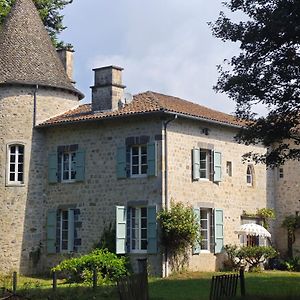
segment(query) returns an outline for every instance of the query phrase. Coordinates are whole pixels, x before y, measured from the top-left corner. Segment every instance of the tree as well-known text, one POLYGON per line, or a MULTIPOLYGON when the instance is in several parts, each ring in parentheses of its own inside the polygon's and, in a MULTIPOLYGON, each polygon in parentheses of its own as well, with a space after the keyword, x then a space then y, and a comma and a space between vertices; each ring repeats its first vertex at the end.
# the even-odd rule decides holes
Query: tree
MULTIPOLYGON (((33 0, 39 12, 41 18, 50 36, 55 47, 59 48, 64 46, 71 47, 71 45, 66 45, 61 41, 58 40, 58 35, 66 28, 63 24, 63 15, 60 14, 60 11, 68 4, 72 3, 73 0, 33 0)), ((15 0, 0 0, 0 25, 2 24, 5 18, 9 12, 12 5, 15 0)))
POLYGON ((245 126, 236 137, 238 141, 247 144, 253 144, 262 143, 269 148, 268 152, 262 155, 255 153, 248 153, 244 156, 258 162, 262 162, 270 166, 282 164, 289 159, 300 160, 300 150, 298 146, 300 142, 299 126, 300 120, 299 116, 300 110, 300 0, 227 0, 223 5, 233 12, 242 12, 245 16, 245 20, 238 22, 233 22, 222 11, 216 23, 210 23, 214 35, 224 41, 239 42, 240 54, 224 62, 228 65, 218 66, 219 77, 215 87, 216 91, 225 93, 236 102, 236 113, 237 117, 245 119, 245 126), (253 108, 259 103, 266 107, 267 112, 264 116, 259 116, 253 113, 253 108))

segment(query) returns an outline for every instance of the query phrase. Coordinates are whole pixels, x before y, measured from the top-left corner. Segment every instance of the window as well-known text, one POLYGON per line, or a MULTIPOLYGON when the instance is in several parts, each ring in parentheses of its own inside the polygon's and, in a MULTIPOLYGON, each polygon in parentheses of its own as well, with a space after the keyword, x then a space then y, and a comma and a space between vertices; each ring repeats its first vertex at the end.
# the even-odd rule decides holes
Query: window
POLYGON ((74 145, 60 146, 57 148, 57 152, 51 153, 48 154, 48 183, 67 182, 79 182, 85 180, 85 151, 81 149, 78 149, 78 145, 74 145))
POLYGON ((140 253, 157 254, 157 231, 156 210, 156 206, 150 206, 138 205, 136 206, 131 206, 127 207, 123 206, 116 206, 116 254, 123 254, 132 252, 135 253, 140 253))
POLYGON ((147 175, 147 167, 148 169, 147 160, 147 145, 135 145, 131 147, 130 152, 130 158, 131 156, 130 165, 130 173, 134 178, 134 176, 147 175))
POLYGON ((231 161, 227 161, 226 164, 226 174, 231 177, 232 175, 232 162, 231 161))
POLYGON ((22 145, 11 145, 9 146, 8 161, 8 181, 9 183, 22 184, 24 183, 24 146, 22 145))
POLYGON ((131 208, 130 211, 130 233, 131 231, 130 248, 131 252, 142 252, 147 251, 147 207, 138 207, 134 208, 131 208))
POLYGON ((193 148, 192 151, 192 180, 196 181, 201 180, 209 180, 213 181, 217 183, 222 181, 222 153, 218 151, 211 150, 203 148, 193 148))
POLYGON ((284 172, 283 168, 279 168, 278 173, 278 175, 279 179, 284 178, 284 172))
POLYGON ((200 179, 209 179, 210 171, 210 151, 205 149, 200 149, 200 179))
POLYGON ((248 186, 253 186, 253 181, 254 183, 253 179, 254 175, 253 173, 254 173, 253 167, 252 165, 248 165, 247 168, 246 181, 248 186))
POLYGON ((61 175, 62 181, 71 181, 75 180, 76 174, 76 152, 65 152, 67 153, 63 153, 60 155, 61 165, 61 175))
POLYGON ((52 254, 61 252, 64 253, 76 252, 81 245, 81 238, 78 236, 80 235, 78 230, 81 228, 82 224, 80 221, 80 210, 75 208, 64 208, 62 209, 50 209, 47 213, 47 245, 46 243, 47 253, 52 253, 52 254))
POLYGON ((212 217, 213 217, 211 209, 205 209, 201 208, 200 211, 200 220, 201 246, 201 250, 211 251, 211 246, 213 243, 213 221, 212 217))
POLYGON ((224 243, 224 213, 222 209, 204 208, 194 208, 194 212, 199 223, 201 242, 195 245, 193 249, 193 254, 199 254, 203 252, 221 253, 223 249, 224 243))

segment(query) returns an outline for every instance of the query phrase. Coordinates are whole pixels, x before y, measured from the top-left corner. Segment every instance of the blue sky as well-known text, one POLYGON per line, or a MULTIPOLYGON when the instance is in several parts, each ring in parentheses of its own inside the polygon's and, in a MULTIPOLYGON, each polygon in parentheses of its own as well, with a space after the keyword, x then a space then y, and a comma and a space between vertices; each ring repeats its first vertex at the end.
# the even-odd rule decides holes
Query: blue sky
POLYGON ((145 91, 150 90, 176 96, 219 110, 230 113, 234 111, 234 103, 228 99, 226 95, 216 94, 212 88, 216 82, 218 74, 216 68, 225 58, 229 58, 238 52, 237 45, 222 42, 213 37, 207 22, 216 20, 222 7, 221 0, 153 0, 149 1, 141 0, 76 0, 62 11, 65 16, 64 24, 68 27, 61 36, 64 41, 73 44, 75 49, 75 72, 74 76, 78 87, 86 96, 85 102, 89 102, 91 98, 90 87, 93 83, 93 68, 109 65, 117 65, 123 67, 123 82, 127 87, 126 91, 134 94, 145 91))

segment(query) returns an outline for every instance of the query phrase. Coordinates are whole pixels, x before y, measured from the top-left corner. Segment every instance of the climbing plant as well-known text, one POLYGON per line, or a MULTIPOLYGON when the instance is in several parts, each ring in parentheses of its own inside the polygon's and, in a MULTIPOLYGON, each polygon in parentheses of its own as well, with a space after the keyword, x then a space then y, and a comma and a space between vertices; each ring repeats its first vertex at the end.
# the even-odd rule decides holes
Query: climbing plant
POLYGON ((295 241, 295 231, 300 228, 300 216, 298 215, 289 215, 288 217, 287 215, 283 221, 282 226, 286 228, 287 230, 288 241, 287 239, 288 246, 288 256, 291 258, 293 258, 293 245, 295 241))
POLYGON ((243 214, 244 216, 251 217, 260 218, 263 222, 263 224, 264 228, 269 229, 270 225, 270 220, 272 220, 276 218, 275 213, 273 209, 267 208, 263 208, 261 209, 257 209, 256 213, 248 213, 244 211, 243 214))
POLYGON ((161 243, 163 247, 167 252, 172 264, 174 270, 178 271, 183 268, 187 261, 188 257, 188 253, 191 248, 198 242, 200 242, 200 228, 199 223, 192 207, 190 206, 186 206, 181 202, 176 202, 172 201, 170 209, 163 209, 158 215, 158 220, 160 224, 161 230, 161 243))

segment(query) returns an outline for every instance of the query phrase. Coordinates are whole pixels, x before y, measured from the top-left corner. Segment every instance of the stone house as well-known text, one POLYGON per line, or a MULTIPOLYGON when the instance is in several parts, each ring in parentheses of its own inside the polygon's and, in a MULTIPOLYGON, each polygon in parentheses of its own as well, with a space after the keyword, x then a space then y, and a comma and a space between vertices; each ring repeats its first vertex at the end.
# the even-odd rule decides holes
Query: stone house
MULTIPOLYGON (((258 209, 268 207, 280 211, 284 202, 286 210, 295 210, 297 206, 287 205, 284 185, 278 187, 276 172, 266 170, 265 166, 242 162, 242 155, 248 151, 265 152, 262 146, 247 146, 235 143, 234 137, 242 124, 232 116, 174 97, 148 91, 131 97, 124 97, 124 86, 122 82, 122 67, 111 66, 94 69, 94 81, 91 104, 80 104, 83 94, 75 88, 72 76, 72 52, 67 50, 55 50, 31 0, 17 0, 0 33, 0 239, 0 259, 1 273, 15 270, 25 273, 43 272, 64 258, 91 250, 99 240, 104 230, 111 224, 116 226, 116 252, 129 254, 135 269, 139 268, 139 260, 147 258, 152 273, 164 275, 168 273, 166 260, 160 250, 156 213, 163 207, 169 207, 171 201, 181 201, 194 207, 199 216, 203 241, 200 248, 194 249, 190 256, 190 270, 215 270, 221 266, 223 257, 221 253, 224 244, 241 242, 234 231, 243 222, 258 222, 243 217, 245 211, 253 213, 258 209)), ((295 169, 292 176, 297 177, 295 169)))

